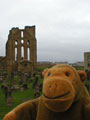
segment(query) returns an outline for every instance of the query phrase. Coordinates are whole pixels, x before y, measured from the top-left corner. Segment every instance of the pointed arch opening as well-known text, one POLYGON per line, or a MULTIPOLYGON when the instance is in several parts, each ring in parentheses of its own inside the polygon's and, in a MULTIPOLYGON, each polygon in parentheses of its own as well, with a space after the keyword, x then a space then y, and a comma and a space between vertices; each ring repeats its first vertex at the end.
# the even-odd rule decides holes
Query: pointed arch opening
POLYGON ((30 40, 28 40, 27 43, 27 45, 30 45, 30 40))
POLYGON ((21 44, 25 43, 24 42, 24 40, 21 40, 21 44))
POLYGON ((24 47, 22 45, 21 50, 21 59, 24 59, 24 47))
POLYGON ((17 61, 17 48, 15 48, 15 61, 17 61))
POLYGON ((30 60, 30 48, 27 48, 27 59, 30 60))
POLYGON ((15 45, 18 45, 18 41, 16 39, 15 41, 15 45))
POLYGON ((24 36, 23 31, 21 31, 21 38, 25 37, 24 36))

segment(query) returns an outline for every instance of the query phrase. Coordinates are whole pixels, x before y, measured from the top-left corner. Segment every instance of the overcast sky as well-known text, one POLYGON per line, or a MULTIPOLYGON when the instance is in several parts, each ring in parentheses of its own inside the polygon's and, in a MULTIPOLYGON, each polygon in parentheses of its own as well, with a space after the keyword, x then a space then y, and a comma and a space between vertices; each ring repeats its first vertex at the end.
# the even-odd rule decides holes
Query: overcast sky
POLYGON ((65 61, 72 62, 83 61, 84 59, 84 52, 86 52, 90 51, 90 0, 0 0, 0 56, 4 56, 5 54, 5 44, 8 38, 9 30, 13 27, 19 27, 20 29, 24 29, 24 26, 29 26, 36 25, 36 29, 37 49, 37 53, 38 61, 65 61))

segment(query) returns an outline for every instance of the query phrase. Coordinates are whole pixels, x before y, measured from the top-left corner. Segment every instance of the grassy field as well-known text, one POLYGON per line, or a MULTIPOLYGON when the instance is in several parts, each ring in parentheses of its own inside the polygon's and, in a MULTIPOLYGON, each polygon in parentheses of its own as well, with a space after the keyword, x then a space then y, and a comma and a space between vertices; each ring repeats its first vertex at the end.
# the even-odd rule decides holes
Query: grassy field
POLYGON ((3 92, 2 92, 0 88, 0 103, 3 103, 1 104, 0 105, 0 118, 4 118, 2 117, 16 106, 20 104, 21 102, 22 104, 22 101, 26 98, 33 98, 33 90, 31 89, 26 90, 22 92, 20 91, 16 92, 12 94, 14 100, 13 105, 12 107, 8 107, 5 101, 5 97, 3 92))
MULTIPOLYGON (((9 106, 6 104, 4 92, 1 90, 1 82, 0 85, 0 120, 2 120, 5 114, 12 110, 13 108, 20 104, 24 101, 28 99, 34 99, 34 89, 33 91, 32 86, 33 82, 28 84, 29 88, 29 89, 22 91, 17 91, 12 93, 13 99, 14 99, 13 104, 11 107, 7 107, 9 106)), ((39 75, 39 83, 38 81, 39 84, 43 82, 43 81, 39 75)), ((32 77, 31 79, 33 79, 32 77)))
MULTIPOLYGON (((0 120, 2 120, 5 114, 12 110, 13 108, 20 104, 26 99, 31 99, 29 98, 33 99, 34 97, 34 92, 32 88, 32 84, 34 83, 29 83, 28 86, 29 84, 29 89, 22 91, 24 92, 20 91, 14 92, 12 94, 14 101, 13 100, 13 105, 10 107, 8 107, 5 101, 5 96, 2 90, 1 89, 1 82, 0 85, 0 120)), ((39 76, 39 83, 42 83, 43 81, 39 76)), ((88 84, 90 88, 90 86, 90 81, 86 81, 86 84, 88 84)), ((36 70, 40 72, 45 68, 40 68, 42 69, 40 69, 36 70)), ((83 68, 77 68, 77 70, 83 70, 83 68)), ((15 80, 18 80, 18 76, 15 76, 15 80)), ((89 93, 90 91, 90 90, 89 88, 89 93)), ((33 79, 32 77, 31 79, 33 79)))

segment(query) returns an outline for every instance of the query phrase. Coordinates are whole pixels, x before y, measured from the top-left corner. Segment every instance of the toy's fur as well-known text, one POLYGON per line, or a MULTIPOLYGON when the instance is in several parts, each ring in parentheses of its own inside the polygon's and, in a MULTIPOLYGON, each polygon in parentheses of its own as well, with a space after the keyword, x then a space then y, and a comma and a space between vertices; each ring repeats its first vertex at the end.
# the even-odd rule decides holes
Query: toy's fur
POLYGON ((39 98, 26 102, 20 105, 14 109, 4 117, 4 120, 89 120, 90 118, 90 97, 88 92, 86 88, 83 83, 83 82, 86 78, 86 75, 84 71, 77 71, 72 67, 68 65, 57 65, 49 69, 44 70, 42 74, 43 74, 44 78, 43 87, 43 95, 39 98))

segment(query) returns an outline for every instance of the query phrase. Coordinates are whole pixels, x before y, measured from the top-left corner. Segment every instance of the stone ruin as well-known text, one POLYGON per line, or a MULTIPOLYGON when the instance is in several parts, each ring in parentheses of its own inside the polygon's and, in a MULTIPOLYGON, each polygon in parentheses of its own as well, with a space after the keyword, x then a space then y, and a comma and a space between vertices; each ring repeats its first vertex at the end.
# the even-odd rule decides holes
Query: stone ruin
POLYGON ((36 69, 37 63, 37 48, 35 34, 35 26, 26 26, 25 29, 13 28, 11 29, 9 33, 8 38, 6 45, 6 55, 5 57, 1 57, 0 62, 0 69, 3 69, 9 72, 19 71, 22 72, 27 72, 34 71, 35 67, 36 69))
POLYGON ((90 71, 90 52, 85 52, 84 55, 84 69, 90 71))

